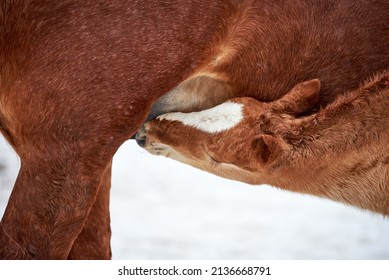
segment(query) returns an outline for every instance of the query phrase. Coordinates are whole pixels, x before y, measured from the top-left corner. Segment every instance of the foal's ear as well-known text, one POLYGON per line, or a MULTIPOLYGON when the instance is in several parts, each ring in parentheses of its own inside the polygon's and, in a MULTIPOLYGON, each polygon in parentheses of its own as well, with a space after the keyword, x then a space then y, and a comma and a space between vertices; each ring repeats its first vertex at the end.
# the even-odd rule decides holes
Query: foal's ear
POLYGON ((261 135, 254 137, 251 143, 251 147, 253 151, 252 155, 253 154, 261 165, 265 165, 274 163, 275 161, 280 160, 284 152, 283 146, 281 140, 273 136, 269 135, 261 135))
POLYGON ((274 102, 273 108, 278 111, 282 111, 299 114, 313 109, 318 106, 319 102, 319 94, 321 86, 320 80, 316 79, 306 81, 298 84, 294 87, 284 96, 280 99, 274 102))

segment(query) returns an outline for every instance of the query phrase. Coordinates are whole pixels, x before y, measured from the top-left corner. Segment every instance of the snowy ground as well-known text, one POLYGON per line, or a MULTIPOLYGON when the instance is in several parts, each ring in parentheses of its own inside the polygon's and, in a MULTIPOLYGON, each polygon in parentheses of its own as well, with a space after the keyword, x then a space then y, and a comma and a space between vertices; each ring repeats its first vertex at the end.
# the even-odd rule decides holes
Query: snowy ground
MULTIPOLYGON (((389 221, 381 216, 369 213, 326 200, 290 193, 266 186, 255 187, 222 179, 194 169, 165 158, 151 156, 129 141, 123 145, 114 158, 111 207, 113 238, 112 236, 113 259, 389 259, 389 221)), ((18 159, 0 138, 0 213, 2 213, 18 168, 18 159), (1 168, 6 163, 8 168, 1 168)))

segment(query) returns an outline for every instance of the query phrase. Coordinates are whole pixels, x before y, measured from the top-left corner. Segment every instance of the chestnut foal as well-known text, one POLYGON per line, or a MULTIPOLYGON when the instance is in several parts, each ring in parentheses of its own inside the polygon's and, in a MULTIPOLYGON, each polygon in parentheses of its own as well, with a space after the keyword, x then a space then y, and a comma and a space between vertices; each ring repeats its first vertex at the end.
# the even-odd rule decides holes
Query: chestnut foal
POLYGON ((269 184, 284 189, 325 197, 384 214, 389 216, 389 72, 376 77, 358 89, 341 96, 324 108, 311 112, 318 107, 320 84, 319 80, 313 80, 298 84, 282 98, 273 102, 264 103, 248 97, 235 98, 213 108, 198 112, 186 113, 170 113, 162 115, 144 125, 137 135, 146 150, 153 154, 166 156, 223 177, 252 184, 269 184))
POLYGON ((296 83, 316 77, 320 78, 323 83, 320 99, 324 105, 343 91, 356 88, 362 79, 388 68, 389 46, 389 2, 385 0, 371 1, 337 0, 288 0, 284 1, 220 0, 165 1, 120 0, 9 0, 0 2, 0 131, 11 144, 21 159, 21 168, 0 226, 0 258, 49 259, 107 259, 111 257, 110 243, 109 196, 112 157, 120 145, 135 133, 144 120, 165 112, 201 110, 219 104, 232 97, 242 94, 266 101, 277 99, 296 83))

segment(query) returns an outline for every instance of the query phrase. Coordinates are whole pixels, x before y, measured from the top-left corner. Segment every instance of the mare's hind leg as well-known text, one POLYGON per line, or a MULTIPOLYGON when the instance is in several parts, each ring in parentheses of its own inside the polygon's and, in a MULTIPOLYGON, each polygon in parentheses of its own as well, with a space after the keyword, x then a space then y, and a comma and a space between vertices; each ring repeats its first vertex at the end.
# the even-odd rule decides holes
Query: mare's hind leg
POLYGON ((24 152, 20 153, 21 161, 21 168, 2 220, 2 230, 0 234, 0 259, 18 258, 45 259, 66 259, 75 241, 80 234, 95 201, 98 193, 101 178, 111 157, 107 157, 100 149, 91 143, 80 143, 76 141, 72 143, 47 143, 43 146, 39 145, 23 147, 24 152))
POLYGON ((98 194, 95 202, 90 212, 82 231, 75 241, 68 257, 68 259, 111 259, 112 253, 111 255, 110 237, 111 239, 110 219, 109 206, 110 196, 111 178, 112 160, 107 166, 101 179, 98 194))

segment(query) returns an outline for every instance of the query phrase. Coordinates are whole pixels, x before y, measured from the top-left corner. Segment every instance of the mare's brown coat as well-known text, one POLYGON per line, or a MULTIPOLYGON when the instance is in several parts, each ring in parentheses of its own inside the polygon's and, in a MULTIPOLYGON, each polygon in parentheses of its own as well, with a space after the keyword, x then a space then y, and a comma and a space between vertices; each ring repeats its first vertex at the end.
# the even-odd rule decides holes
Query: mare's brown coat
POLYGON ((220 0, 166 1, 114 0, 110 1, 94 0, 6 0, 0 2, 0 130, 21 158, 21 168, 0 226, 0 258, 64 259, 69 258, 110 258, 110 235, 108 211, 111 159, 118 147, 136 131, 150 111, 153 115, 172 110, 197 110, 212 106, 236 95, 248 95, 263 101, 273 100, 281 96, 297 83, 312 78, 320 78, 323 83, 321 102, 326 103, 345 90, 356 88, 361 80, 388 67, 389 45, 389 1, 317 0, 280 1, 220 0), (170 93, 155 103, 156 99, 170 90, 170 93))

